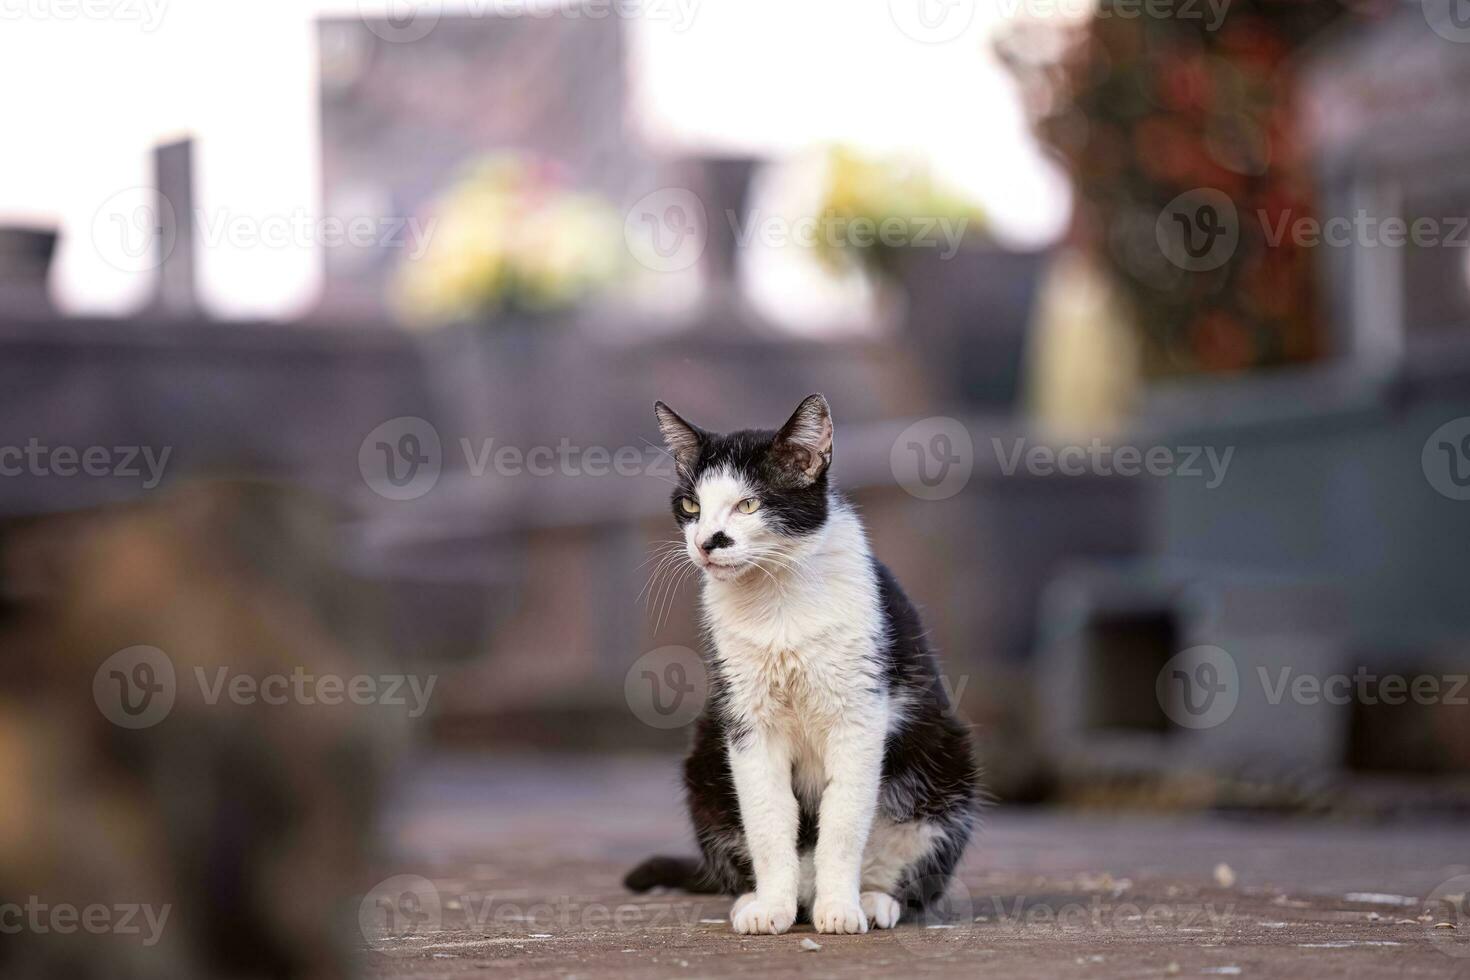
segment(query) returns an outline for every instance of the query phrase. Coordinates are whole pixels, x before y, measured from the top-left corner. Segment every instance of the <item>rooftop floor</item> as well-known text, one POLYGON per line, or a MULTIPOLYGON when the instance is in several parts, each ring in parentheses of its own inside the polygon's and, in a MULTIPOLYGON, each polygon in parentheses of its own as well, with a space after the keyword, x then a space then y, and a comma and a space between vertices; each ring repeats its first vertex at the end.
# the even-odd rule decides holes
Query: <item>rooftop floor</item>
MULTIPOLYGON (((994 809, 967 857, 941 915, 861 936, 819 936, 803 925, 779 937, 738 937, 727 925, 728 898, 674 894, 630 895, 618 883, 625 870, 648 853, 693 853, 678 795, 675 760, 556 758, 439 761, 418 770, 387 820, 392 854, 382 873, 427 878, 409 905, 420 925, 407 934, 375 937, 367 954, 369 976, 388 978, 459 977, 483 972, 515 977, 868 976, 1144 977, 1167 976, 1470 978, 1470 926, 1441 905, 1426 912, 1425 896, 1470 868, 1464 829, 1441 824, 1372 826, 1205 816, 1121 815, 994 809)), ((395 897, 414 890, 411 878, 387 887, 395 897)), ((1464 892, 1469 876, 1447 890, 1464 892)))

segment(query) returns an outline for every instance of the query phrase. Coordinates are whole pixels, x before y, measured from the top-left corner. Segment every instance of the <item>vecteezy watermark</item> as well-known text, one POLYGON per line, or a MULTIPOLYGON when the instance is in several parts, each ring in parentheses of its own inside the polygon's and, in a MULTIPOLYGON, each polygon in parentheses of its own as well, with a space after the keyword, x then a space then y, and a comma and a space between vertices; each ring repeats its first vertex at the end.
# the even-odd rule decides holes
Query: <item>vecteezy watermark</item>
POLYGON ((1442 38, 1457 43, 1470 43, 1470 7, 1462 0, 1421 0, 1422 12, 1429 27, 1442 38))
POLYGON ((94 699, 104 717, 119 727, 130 729, 142 729, 152 727, 168 716, 174 704, 177 692, 176 673, 171 659, 157 647, 140 645, 127 648, 114 653, 96 671, 93 682, 94 699))
POLYGON ((1347 215, 1337 215, 1323 220, 1313 216, 1295 215, 1288 208, 1273 216, 1264 209, 1256 211, 1267 245, 1274 248, 1286 242, 1301 248, 1329 247, 1402 248, 1410 245, 1422 248, 1470 248, 1470 217, 1461 215, 1441 217, 1420 216, 1411 220, 1397 215, 1381 216, 1360 208, 1347 215))
POLYGON ((437 429, 425 419, 414 416, 401 416, 382 423, 365 436, 359 447, 358 457, 359 471, 366 485, 374 492, 387 499, 400 501, 416 499, 428 493, 438 483, 443 463, 442 443, 437 429))
MULTIPOLYGON (((202 248, 269 249, 298 248, 380 248, 402 250, 410 261, 419 259, 427 249, 439 223, 437 218, 421 219, 414 216, 314 216, 304 208, 268 215, 236 213, 227 208, 211 210, 196 207, 187 214, 202 248)), ((106 263, 124 272, 137 273, 156 269, 170 256, 177 242, 180 217, 170 202, 149 188, 129 188, 110 196, 94 213, 91 230, 93 244, 106 263)))
POLYGON ((793 219, 778 215, 764 215, 756 208, 743 218, 738 211, 728 210, 724 214, 738 246, 747 247, 758 241, 767 248, 795 246, 805 248, 824 246, 831 249, 863 249, 881 245, 890 248, 937 249, 939 259, 950 260, 960 250, 969 221, 968 217, 932 216, 892 217, 879 220, 861 216, 845 217, 832 213, 793 219))
POLYGON ((172 910, 172 904, 155 905, 144 903, 89 904, 81 906, 67 903, 50 904, 31 894, 24 903, 0 902, 0 934, 72 935, 79 932, 95 935, 140 936, 142 946, 153 947, 159 942, 172 910))
MULTIPOLYGON (((249 674, 224 666, 209 668, 197 665, 191 673, 205 706, 216 706, 223 701, 240 706, 378 706, 407 708, 407 716, 415 720, 425 714, 438 679, 437 675, 371 674, 346 675, 310 672, 299 666, 286 673, 249 674)), ((93 695, 100 712, 110 721, 123 728, 138 729, 153 727, 168 717, 177 701, 178 679, 172 659, 160 648, 137 645, 114 653, 98 668, 93 679, 93 695)))
POLYGON ((391 877, 377 884, 363 898, 359 906, 359 925, 362 935, 371 947, 387 952, 402 948, 404 941, 439 931, 442 927, 443 903, 439 892, 430 880, 417 875, 405 874, 391 877))
POLYGON ((1323 675, 1296 672, 1290 665, 1272 671, 1263 666, 1257 668, 1257 674, 1269 705, 1279 705, 1289 696, 1292 703, 1309 706, 1323 703, 1341 706, 1354 703, 1372 706, 1380 704, 1394 706, 1409 703, 1420 705, 1470 706, 1470 674, 1420 674, 1409 676, 1394 673, 1379 675, 1360 665, 1352 674, 1338 673, 1323 675))
POLYGON ((992 895, 978 905, 976 919, 990 929, 1001 929, 1015 933, 1038 930, 1135 936, 1176 932, 1221 934, 1231 926, 1235 912, 1234 902, 1218 909, 1213 902, 1176 904, 1117 901, 1115 897, 1094 894, 1090 897, 1066 900, 1053 896, 1037 897, 992 895))
POLYGON ((169 0, 0 0, 0 21, 47 21, 72 22, 80 20, 113 21, 138 24, 143 33, 151 33, 160 26, 165 15, 169 0))
POLYGON ((168 259, 177 243, 177 215, 171 202, 151 187, 131 187, 113 194, 100 205, 92 217, 91 234, 93 245, 107 264, 126 273, 138 274, 156 269, 168 259))
POLYGON ((477 447, 469 438, 460 438, 459 443, 471 475, 478 477, 492 471, 498 475, 511 477, 528 476, 536 477, 569 476, 603 477, 608 476, 632 477, 649 474, 671 479, 675 476, 674 465, 667 453, 655 447, 622 446, 615 449, 601 446, 579 446, 564 437, 555 445, 539 445, 526 448, 498 442, 493 438, 483 439, 477 447))
POLYGON ((173 447, 129 446, 48 446, 33 436, 22 446, 0 444, 0 477, 74 478, 84 477, 140 480, 144 489, 154 489, 162 482, 173 447))
POLYGON ((941 44, 956 40, 969 29, 976 16, 976 0, 888 0, 889 15, 895 25, 903 34, 916 41, 928 44, 941 44))
POLYGON ((206 705, 217 705, 222 699, 234 704, 246 706, 258 704, 277 706, 292 704, 307 706, 336 706, 340 705, 406 707, 408 718, 416 719, 424 715, 438 679, 437 675, 382 674, 378 675, 360 674, 348 676, 310 673, 298 665, 289 674, 275 673, 259 676, 234 671, 228 667, 218 667, 211 671, 196 666, 194 674, 206 705))
POLYGON ((959 493, 967 484, 973 471, 974 459, 973 441, 967 428, 958 420, 947 417, 931 417, 916 422, 904 429, 895 440, 890 450, 890 469, 895 479, 904 490, 919 499, 932 501, 946 499, 959 493))
POLYGON ((1202 272, 1221 268, 1234 254, 1240 238, 1239 217, 1234 203, 1229 196, 1214 188, 1196 188, 1176 196, 1161 211, 1155 223, 1155 238, 1165 258, 1176 266, 1187 271, 1202 272))
POLYGON ((943 956, 951 950, 938 938, 948 930, 967 927, 975 918, 975 904, 972 894, 962 881, 941 876, 924 876, 906 883, 902 894, 897 896, 901 910, 898 927, 893 934, 897 940, 910 954, 920 957, 943 956))
MULTIPOLYGON (((1055 445, 1031 442, 1025 437, 991 437, 991 446, 1001 474, 1007 478, 1022 472, 1032 476, 1170 477, 1202 480, 1207 489, 1217 489, 1226 478, 1235 447, 1113 445, 1095 437, 1087 444, 1055 445)), ((890 467, 896 481, 910 494, 923 500, 943 500, 958 494, 968 483, 975 463, 974 445, 968 429, 956 419, 935 416, 909 425, 895 440, 890 449, 890 467)))
POLYGON ((1470 958, 1470 874, 1462 874, 1449 879, 1437 886, 1426 898, 1424 904, 1429 916, 1428 926, 1431 939, 1437 948, 1449 956, 1457 958, 1470 958))
POLYGON ((450 927, 480 934, 507 932, 522 940, 537 941, 584 931, 641 932, 672 925, 693 931, 703 924, 714 924, 704 903, 683 898, 666 902, 630 902, 613 905, 569 895, 550 896, 542 900, 507 900, 487 891, 473 889, 441 890, 431 880, 415 874, 400 874, 379 883, 365 895, 359 907, 359 925, 368 945, 385 953, 416 956, 435 949, 433 934, 450 927))
POLYGON ((702 200, 694 192, 684 188, 663 188, 643 196, 630 207, 625 215, 624 238, 630 253, 637 262, 652 271, 665 273, 686 270, 697 264, 705 251, 708 237, 708 216, 702 200))
POLYGON ((709 679, 704 662, 696 652, 687 647, 672 645, 650 650, 635 661, 626 674, 624 689, 626 703, 638 719, 652 728, 667 729, 683 727, 694 721, 703 710, 708 699, 709 679))
POLYGON ((1470 500, 1470 417, 1461 417, 1449 421, 1437 428, 1426 440, 1421 453, 1421 464, 1425 477, 1433 489, 1449 499, 1461 501, 1470 500))
MULTIPOLYGON (((452 9, 455 16, 479 19, 493 17, 515 17, 602 20, 610 18, 633 19, 667 22, 675 33, 682 33, 692 25, 700 0, 458 0, 452 9)), ((434 30, 444 13, 443 0, 358 0, 359 16, 372 33, 391 43, 410 43, 426 37, 434 30)))
MULTIPOLYGON (((944 215, 874 218, 827 213, 794 218, 753 209, 745 213, 727 208, 719 219, 725 222, 737 247, 783 248, 787 247, 861 250, 881 246, 890 248, 935 249, 941 259, 948 260, 960 251, 970 218, 944 215)), ((643 196, 626 211, 623 234, 630 254, 640 264, 655 272, 678 272, 697 264, 707 245, 711 216, 698 196, 687 188, 665 188, 643 196)))
MULTIPOLYGON (((478 441, 462 436, 455 443, 469 476, 480 479, 488 474, 512 478, 583 477, 634 477, 651 474, 671 481, 675 476, 673 462, 666 452, 654 446, 581 446, 564 437, 556 443, 522 447, 489 437, 478 441)), ((438 429, 421 417, 405 416, 380 424, 362 440, 358 454, 359 470, 369 489, 390 500, 412 500, 427 494, 436 485, 445 464, 443 445, 438 429)))
POLYGON ((1214 728, 1229 719, 1236 709, 1240 694, 1239 674, 1234 658, 1221 647, 1201 645, 1180 652, 1167 661, 1156 677, 1156 697, 1166 716, 1178 726, 1193 729, 1214 728))
MULTIPOLYGON (((1350 672, 1319 673, 1299 671, 1291 666, 1272 667, 1257 666, 1253 674, 1266 705, 1274 707, 1288 701, 1300 706, 1361 704, 1370 705, 1470 706, 1470 674, 1379 674, 1360 664, 1350 672)), ((1217 727, 1232 716, 1243 692, 1243 682, 1233 655, 1217 646, 1198 646, 1177 654, 1163 666, 1156 678, 1156 696, 1168 719, 1183 727, 1200 730, 1217 727)))
POLYGON ((415 216, 314 216, 299 208, 287 213, 272 215, 235 214, 226 208, 215 211, 195 210, 193 214, 201 246, 211 248, 227 245, 236 249, 311 247, 334 249, 346 247, 359 248, 377 247, 402 250, 409 261, 421 258, 438 226, 438 218, 421 219, 415 216))
MULTIPOLYGON (((1254 216, 1266 247, 1395 248, 1470 248, 1470 216, 1461 215, 1404 217, 1400 215, 1377 215, 1362 207, 1348 214, 1322 218, 1294 213, 1290 208, 1277 211, 1257 209, 1254 216)), ((1234 256, 1242 235, 1241 217, 1230 197, 1215 188, 1201 187, 1177 195, 1160 211, 1155 224, 1155 238, 1166 260, 1185 271, 1202 272, 1220 268, 1234 256)))
POLYGON ((1145 448, 1129 445, 1114 447, 1094 437, 1088 446, 1070 445, 1059 447, 1043 444, 1029 445, 1024 437, 1014 438, 1008 449, 1001 438, 993 437, 991 441, 1003 476, 1011 476, 1023 468, 1030 475, 1075 477, 1088 475, 1133 477, 1142 475, 1204 480, 1205 489, 1216 489, 1225 479, 1234 451, 1233 445, 1221 451, 1212 446, 1153 446, 1145 448))
POLYGON ((1010 20, 1023 15, 1035 19, 1080 22, 1088 18, 1130 20, 1144 18, 1155 20, 1203 21, 1203 30, 1213 32, 1223 25, 1232 0, 1108 0, 1100 4, 1093 0, 999 0, 998 9, 1010 20))

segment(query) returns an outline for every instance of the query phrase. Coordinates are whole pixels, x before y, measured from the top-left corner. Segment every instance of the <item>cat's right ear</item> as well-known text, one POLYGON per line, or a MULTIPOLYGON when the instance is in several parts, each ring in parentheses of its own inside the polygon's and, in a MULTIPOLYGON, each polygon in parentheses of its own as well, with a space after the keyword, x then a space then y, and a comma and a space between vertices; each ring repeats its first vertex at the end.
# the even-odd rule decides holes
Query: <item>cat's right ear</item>
POLYGON ((678 467, 683 471, 692 473, 701 451, 706 435, 704 431, 688 422, 661 401, 656 401, 654 408, 656 417, 666 444, 678 467))

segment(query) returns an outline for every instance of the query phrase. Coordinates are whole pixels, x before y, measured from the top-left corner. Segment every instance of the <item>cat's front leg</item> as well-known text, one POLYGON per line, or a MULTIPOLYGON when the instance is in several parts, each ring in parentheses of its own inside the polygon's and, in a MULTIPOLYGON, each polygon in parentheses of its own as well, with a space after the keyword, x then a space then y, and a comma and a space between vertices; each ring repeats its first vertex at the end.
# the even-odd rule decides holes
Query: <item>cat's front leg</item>
POLYGON ((730 915, 736 932, 779 934, 790 928, 796 918, 799 871, 797 848, 799 809, 791 785, 791 754, 788 744, 770 733, 757 731, 730 740, 729 756, 743 827, 756 881, 755 893, 740 897, 730 915))
POLYGON ((866 933, 869 919, 861 904, 860 889, 862 859, 876 810, 881 777, 884 729, 881 711, 874 716, 841 724, 828 735, 825 758, 828 778, 820 803, 818 840, 815 850, 815 899, 813 907, 813 925, 819 932, 836 933, 866 933))

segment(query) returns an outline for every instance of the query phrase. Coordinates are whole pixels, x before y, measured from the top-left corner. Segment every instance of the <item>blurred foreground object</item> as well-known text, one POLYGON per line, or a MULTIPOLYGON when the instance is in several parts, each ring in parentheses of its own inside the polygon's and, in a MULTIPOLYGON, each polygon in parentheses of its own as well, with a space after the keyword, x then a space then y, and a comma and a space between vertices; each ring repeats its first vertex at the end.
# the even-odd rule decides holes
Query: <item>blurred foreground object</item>
POLYGON ((0 528, 0 657, 10 681, 0 699, 0 904, 8 933, 0 947, 0 972, 9 980, 37 978, 339 978, 349 975, 354 907, 386 747, 401 728, 390 710, 291 695, 275 703, 263 678, 362 674, 371 645, 364 604, 329 561, 328 524, 314 506, 266 484, 187 486, 153 503, 10 523, 0 528), (242 677, 261 683, 253 699, 237 693, 242 677))

